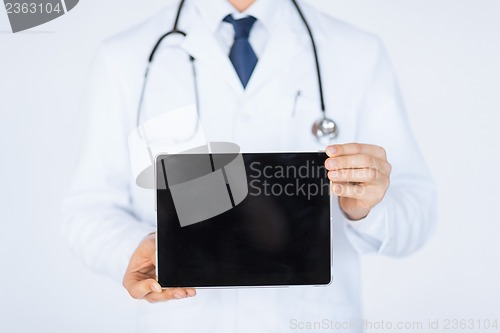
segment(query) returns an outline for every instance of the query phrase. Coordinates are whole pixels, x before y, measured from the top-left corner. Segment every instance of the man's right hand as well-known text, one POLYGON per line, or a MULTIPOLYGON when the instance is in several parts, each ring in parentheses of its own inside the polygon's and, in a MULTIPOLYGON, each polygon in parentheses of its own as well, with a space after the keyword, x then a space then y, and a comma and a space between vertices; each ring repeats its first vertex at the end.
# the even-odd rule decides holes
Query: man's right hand
POLYGON ((156 244, 155 240, 156 234, 151 234, 144 239, 133 254, 131 258, 123 280, 123 285, 134 299, 144 299, 151 303, 166 301, 174 299, 180 299, 188 297, 192 297, 196 295, 196 290, 192 288, 180 288, 162 289, 160 285, 156 280, 156 244))

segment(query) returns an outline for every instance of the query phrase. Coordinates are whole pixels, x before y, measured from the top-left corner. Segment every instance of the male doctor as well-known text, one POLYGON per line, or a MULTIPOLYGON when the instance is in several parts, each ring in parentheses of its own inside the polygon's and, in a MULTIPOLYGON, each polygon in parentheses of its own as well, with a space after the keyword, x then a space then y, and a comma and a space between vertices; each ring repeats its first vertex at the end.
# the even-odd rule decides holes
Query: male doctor
MULTIPOLYGON (((186 0, 178 25, 188 36, 166 41, 157 58, 156 76, 163 82, 162 89, 151 88, 149 94, 160 96, 161 104, 150 97, 149 117, 153 118, 155 110, 174 110, 193 102, 193 83, 188 54, 195 59, 200 121, 208 141, 225 141, 237 143, 243 151, 311 151, 326 150, 325 161, 334 194, 338 197, 331 208, 334 233, 334 250, 333 283, 327 287, 205 290, 181 288, 162 290, 155 279, 155 204, 153 191, 139 188, 130 167, 128 137, 136 126, 137 108, 148 57, 158 38, 172 27, 177 13, 177 5, 167 9, 142 24, 103 43, 96 57, 86 108, 90 114, 89 136, 83 148, 74 186, 64 205, 64 228, 70 247, 92 270, 109 275, 122 283, 132 297, 150 302, 140 302, 140 332, 287 332, 309 327, 309 331, 323 331, 337 327, 346 332, 362 331, 362 327, 351 323, 362 318, 359 256, 368 252, 400 257, 414 252, 424 244, 435 223, 435 194, 434 185, 413 138, 390 61, 379 39, 322 13, 303 2, 299 2, 315 36, 324 86, 327 117, 334 119, 339 129, 339 136, 326 145, 318 142, 311 132, 312 124, 322 117, 313 54, 307 30, 290 0, 186 0)), ((180 122, 175 127, 193 125, 180 122)))

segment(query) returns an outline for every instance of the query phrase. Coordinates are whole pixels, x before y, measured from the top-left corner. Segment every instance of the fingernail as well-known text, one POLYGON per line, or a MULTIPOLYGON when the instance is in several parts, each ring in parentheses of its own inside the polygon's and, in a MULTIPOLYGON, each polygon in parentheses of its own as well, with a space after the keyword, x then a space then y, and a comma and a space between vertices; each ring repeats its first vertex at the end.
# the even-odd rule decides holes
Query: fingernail
POLYGON ((329 159, 328 162, 328 168, 331 169, 336 168, 337 166, 337 161, 334 159, 329 159))
POLYGON ((336 184, 333 188, 334 193, 338 195, 340 195, 342 192, 342 186, 338 184, 336 184))
POLYGON ((337 150, 335 146, 328 146, 326 151, 329 156, 331 156, 335 154, 337 150))
POLYGON ((152 289, 154 292, 161 293, 162 291, 162 289, 160 285, 158 284, 154 284, 152 285, 152 289))
POLYGON ((174 296, 176 299, 181 299, 185 297, 179 294, 175 293, 174 296))
POLYGON ((331 171, 330 174, 330 178, 335 178, 335 179, 339 177, 339 172, 337 171, 331 171))

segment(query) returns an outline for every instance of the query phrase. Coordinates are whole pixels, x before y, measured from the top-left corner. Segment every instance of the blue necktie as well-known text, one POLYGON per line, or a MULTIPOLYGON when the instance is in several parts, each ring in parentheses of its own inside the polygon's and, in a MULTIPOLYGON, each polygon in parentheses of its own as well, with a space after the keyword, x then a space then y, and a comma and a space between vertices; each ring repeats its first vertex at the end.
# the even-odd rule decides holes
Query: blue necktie
POLYGON ((249 37, 252 26, 256 22, 256 18, 251 16, 236 20, 230 14, 224 18, 224 21, 232 24, 235 31, 235 36, 234 43, 230 51, 229 57, 238 75, 243 86, 246 88, 248 82, 253 72, 258 60, 256 55, 249 42, 249 37))

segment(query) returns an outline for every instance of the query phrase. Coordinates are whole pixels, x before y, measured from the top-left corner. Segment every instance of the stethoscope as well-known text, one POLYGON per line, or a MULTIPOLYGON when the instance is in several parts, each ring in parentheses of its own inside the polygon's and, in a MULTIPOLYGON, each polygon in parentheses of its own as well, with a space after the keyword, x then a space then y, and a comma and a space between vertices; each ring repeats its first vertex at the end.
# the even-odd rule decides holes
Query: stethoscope
MULTIPOLYGON (((296 0, 291 0, 306 28, 312 45, 314 56, 321 107, 322 117, 313 123, 312 129, 312 133, 317 140, 322 143, 327 143, 334 139, 338 136, 338 128, 335 122, 326 116, 326 111, 321 73, 318 53, 314 37, 310 27, 305 17, 296 0)), ((138 106, 136 125, 139 129, 141 122, 141 116, 144 97, 148 80, 148 76, 156 53, 163 40, 172 35, 179 35, 186 38, 187 33, 178 29, 179 22, 185 0, 181 0, 177 12, 174 24, 172 30, 161 36, 156 43, 149 56, 138 106)), ((189 55, 189 59, 192 67, 194 85, 195 101, 197 112, 199 112, 199 97, 197 77, 195 62, 195 58, 189 55)), ((198 121, 197 121, 195 133, 198 127, 198 121)))

